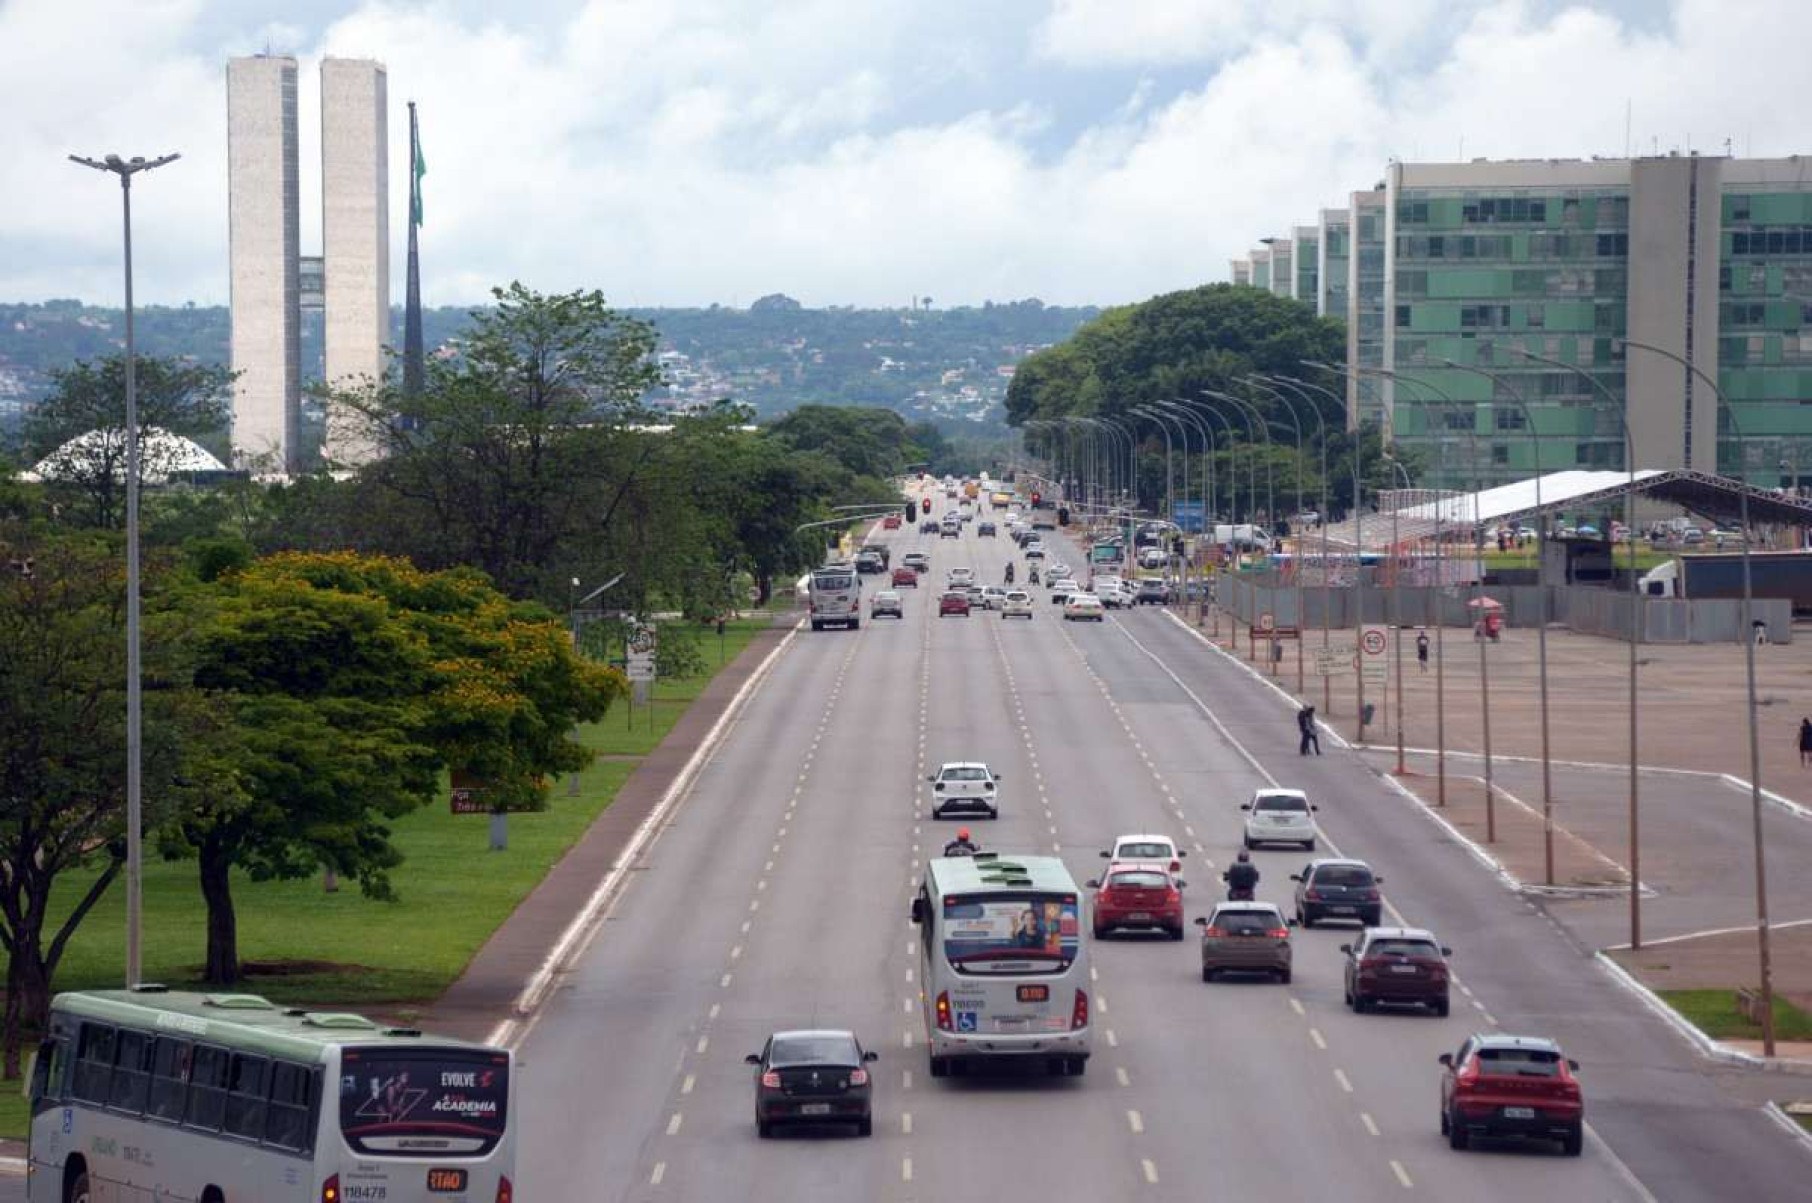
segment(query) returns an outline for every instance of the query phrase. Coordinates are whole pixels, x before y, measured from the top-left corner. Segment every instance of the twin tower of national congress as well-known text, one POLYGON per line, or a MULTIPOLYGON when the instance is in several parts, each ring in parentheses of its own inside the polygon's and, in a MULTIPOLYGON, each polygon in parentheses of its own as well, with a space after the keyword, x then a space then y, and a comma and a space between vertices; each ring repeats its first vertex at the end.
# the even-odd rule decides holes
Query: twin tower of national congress
MULTIPOLYGON (((235 372, 233 439, 235 464, 261 473, 292 474, 319 466, 305 461, 301 446, 302 309, 319 308, 324 311, 325 381, 332 387, 385 378, 390 331, 387 86, 385 68, 371 60, 326 58, 320 62, 322 253, 318 258, 301 255, 298 155, 298 68, 294 57, 265 55, 230 59, 227 71, 232 368, 235 372)), ((370 450, 330 407, 322 452, 332 465, 350 466, 370 458, 370 450)))

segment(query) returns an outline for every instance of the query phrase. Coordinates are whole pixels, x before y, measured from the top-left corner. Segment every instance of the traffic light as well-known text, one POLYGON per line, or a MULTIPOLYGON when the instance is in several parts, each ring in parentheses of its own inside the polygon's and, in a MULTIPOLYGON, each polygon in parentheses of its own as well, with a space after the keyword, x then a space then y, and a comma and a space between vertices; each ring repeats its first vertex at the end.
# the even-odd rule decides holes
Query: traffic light
POLYGON ((915 516, 915 508, 912 502, 908 501, 905 505, 904 510, 904 519, 908 522, 912 521, 915 516))
POLYGON ((1041 500, 1041 495, 1038 491, 1031 492, 1030 500, 1033 508, 1037 508, 1041 500))
POLYGON ((932 505, 931 499, 928 496, 921 499, 923 512, 928 514, 932 505))

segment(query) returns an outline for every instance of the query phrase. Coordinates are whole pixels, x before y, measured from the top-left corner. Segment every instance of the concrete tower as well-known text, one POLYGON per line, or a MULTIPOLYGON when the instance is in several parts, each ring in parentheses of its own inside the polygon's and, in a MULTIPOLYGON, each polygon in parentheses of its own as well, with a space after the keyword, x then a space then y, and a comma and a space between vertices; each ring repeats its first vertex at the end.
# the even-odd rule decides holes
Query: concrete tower
MULTIPOLYGON (((334 389, 383 379, 386 372, 385 347, 390 339, 387 117, 387 79, 384 67, 372 60, 327 58, 321 64, 323 249, 325 280, 325 378, 334 389)), ((332 463, 349 466, 369 461, 375 453, 343 419, 336 421, 337 407, 329 407, 324 453, 332 463)))
POLYGON ((235 372, 233 436, 234 466, 260 471, 295 472, 300 428, 300 325, 297 64, 293 57, 257 56, 229 59, 227 72, 231 337, 231 364, 235 372))

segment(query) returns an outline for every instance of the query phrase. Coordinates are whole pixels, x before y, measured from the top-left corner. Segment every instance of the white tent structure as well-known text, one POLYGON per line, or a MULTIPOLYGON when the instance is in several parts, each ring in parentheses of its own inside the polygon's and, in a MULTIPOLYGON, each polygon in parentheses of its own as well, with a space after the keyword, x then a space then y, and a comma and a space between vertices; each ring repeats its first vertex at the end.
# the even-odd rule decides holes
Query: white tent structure
MULTIPOLYGON (((85 477, 93 480, 99 473, 110 471, 123 480, 126 457, 126 442, 124 429, 96 429, 70 440, 19 476, 24 480, 36 482, 85 477)), ((172 476, 189 472, 223 472, 228 469, 218 459, 190 439, 154 427, 146 432, 139 448, 145 484, 165 484, 172 476)))

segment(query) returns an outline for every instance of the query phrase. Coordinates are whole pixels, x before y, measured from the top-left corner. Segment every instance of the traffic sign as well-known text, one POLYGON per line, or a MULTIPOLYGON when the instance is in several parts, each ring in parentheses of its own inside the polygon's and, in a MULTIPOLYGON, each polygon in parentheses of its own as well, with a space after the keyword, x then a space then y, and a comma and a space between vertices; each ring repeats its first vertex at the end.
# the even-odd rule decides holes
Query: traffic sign
POLYGON ((1276 625, 1274 615, 1269 612, 1264 612, 1259 615, 1257 626, 1260 630, 1268 632, 1274 630, 1276 625))
POLYGON ((1389 662, 1387 658, 1389 643, 1389 627, 1382 625, 1367 625, 1362 627, 1360 639, 1361 659, 1361 682, 1365 685, 1386 685, 1389 679, 1389 662))
POLYGON ((1316 676, 1328 677, 1346 675, 1355 669, 1356 651, 1354 644, 1346 643, 1313 648, 1316 676))
POLYGON ((628 641, 626 675, 631 682, 650 681, 655 678, 655 663, 658 641, 657 628, 651 623, 637 622, 632 629, 628 641))

